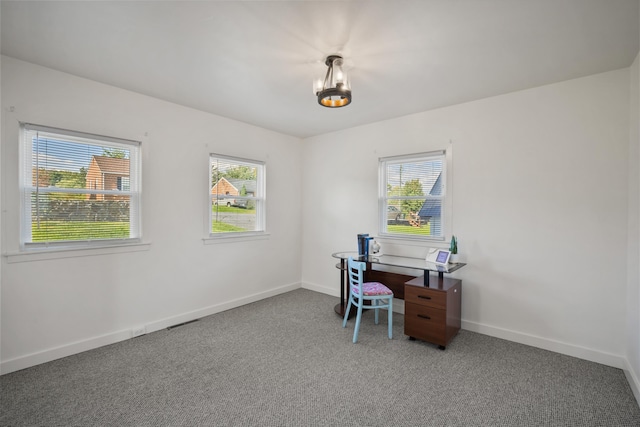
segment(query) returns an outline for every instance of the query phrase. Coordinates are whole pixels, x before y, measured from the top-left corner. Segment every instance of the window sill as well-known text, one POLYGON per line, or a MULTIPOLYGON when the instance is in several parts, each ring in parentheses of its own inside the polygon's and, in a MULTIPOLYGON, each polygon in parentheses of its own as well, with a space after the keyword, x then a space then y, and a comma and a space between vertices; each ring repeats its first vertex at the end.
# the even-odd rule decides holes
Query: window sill
POLYGON ((8 253, 4 254, 8 263, 30 262, 57 259, 91 256, 97 256, 122 253, 145 251, 150 250, 151 242, 145 243, 138 243, 109 246, 74 248, 45 249, 28 251, 16 253, 8 253))
POLYGON ((235 234, 231 233, 223 235, 219 235, 203 238, 203 245, 211 245, 225 243, 243 242, 248 241, 261 240, 265 240, 269 238, 271 234, 264 232, 252 234, 235 234))

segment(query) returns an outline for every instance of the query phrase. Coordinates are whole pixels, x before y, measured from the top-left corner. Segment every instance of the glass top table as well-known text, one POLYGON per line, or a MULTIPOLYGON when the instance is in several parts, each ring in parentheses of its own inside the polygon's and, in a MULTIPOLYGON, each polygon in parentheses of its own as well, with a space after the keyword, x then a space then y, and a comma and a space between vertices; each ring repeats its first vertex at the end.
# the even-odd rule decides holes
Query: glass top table
POLYGON ((422 258, 415 258, 390 255, 368 256, 366 257, 358 255, 358 252, 337 252, 332 254, 333 257, 345 260, 351 257, 355 260, 369 263, 420 270, 424 270, 425 285, 428 286, 429 274, 430 271, 437 272, 440 277, 445 273, 451 273, 463 267, 467 263, 454 263, 442 265, 427 261, 422 258))
POLYGON ((335 308, 336 313, 341 316, 344 316, 346 291, 345 287, 346 281, 346 268, 347 260, 350 256, 355 260, 373 264, 412 269, 423 271, 423 283, 425 287, 429 287, 430 276, 430 272, 436 272, 441 283, 445 273, 451 273, 456 271, 465 266, 467 263, 453 263, 444 265, 440 265, 432 262, 428 262, 422 258, 405 257, 392 255, 361 256, 355 251, 350 252, 337 252, 332 254, 332 257, 340 259, 340 263, 336 266, 341 270, 340 285, 341 283, 341 299, 339 304, 335 308))

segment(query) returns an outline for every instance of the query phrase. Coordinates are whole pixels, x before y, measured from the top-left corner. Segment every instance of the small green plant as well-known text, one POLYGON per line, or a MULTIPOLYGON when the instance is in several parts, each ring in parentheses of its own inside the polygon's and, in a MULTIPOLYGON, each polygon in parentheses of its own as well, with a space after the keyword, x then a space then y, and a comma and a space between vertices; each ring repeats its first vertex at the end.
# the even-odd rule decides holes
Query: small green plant
POLYGON ((452 235, 450 245, 449 251, 450 249, 451 254, 457 254, 458 252, 457 241, 457 237, 456 239, 455 235, 452 235))

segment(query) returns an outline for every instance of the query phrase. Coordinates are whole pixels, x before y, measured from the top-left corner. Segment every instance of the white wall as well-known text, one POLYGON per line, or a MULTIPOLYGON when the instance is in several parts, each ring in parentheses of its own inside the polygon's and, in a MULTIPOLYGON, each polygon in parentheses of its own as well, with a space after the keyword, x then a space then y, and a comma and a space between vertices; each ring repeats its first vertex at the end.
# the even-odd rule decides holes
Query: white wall
MULTIPOLYGON (((3 263, 0 261, 0 356, 2 352, 2 308, 2 291, 1 293, 2 285, 2 267, 3 263)), ((2 198, 0 195, 0 249, 3 245, 3 234, 1 231, 2 216, 3 208, 2 198)), ((2 183, 2 174, 0 170, 0 194, 2 191, 3 186, 2 183)), ((0 118, 0 139, 3 134, 2 120, 0 118)), ((0 82, 2 78, 1 66, 2 64, 2 58, 0 55, 0 82)), ((2 151, 0 148, 0 166, 3 162, 2 157, 2 151)), ((1 101, 2 95, 2 89, 0 84, 0 99, 1 101)), ((0 102, 0 114, 2 114, 2 106, 0 102)), ((1 372, 1 364, 0 367, 0 374, 1 372)))
POLYGON ((301 255, 300 167, 301 145, 298 139, 12 59, 4 56, 1 63, 3 124, 2 145, 2 204, 6 210, 2 218, 3 254, 18 252, 18 121, 22 121, 142 141, 143 159, 143 239, 150 244, 141 251, 36 261, 27 257, 11 256, 2 258, 1 332, 2 336, 2 373, 129 337, 132 328, 142 325, 154 330, 299 287, 301 255), (204 245, 208 187, 208 156, 212 152, 267 161, 267 228, 270 234, 268 239, 209 245, 204 245))
MULTIPOLYGON (((377 233, 377 174, 379 157, 421 152, 453 146, 453 231, 459 238, 459 251, 468 265, 456 274, 463 279, 463 328, 493 335, 620 367, 624 366, 625 338, 627 209, 627 156, 629 141, 629 68, 390 120, 304 140, 303 164, 303 287, 339 295, 339 274, 330 253, 342 250, 356 250, 356 233, 377 233)), ((418 257, 426 253, 424 246, 409 248, 418 257)))
POLYGON ((629 153, 628 232, 628 262, 627 335, 627 354, 628 366, 624 369, 637 399, 640 403, 640 55, 639 53, 630 69, 630 134, 629 153))

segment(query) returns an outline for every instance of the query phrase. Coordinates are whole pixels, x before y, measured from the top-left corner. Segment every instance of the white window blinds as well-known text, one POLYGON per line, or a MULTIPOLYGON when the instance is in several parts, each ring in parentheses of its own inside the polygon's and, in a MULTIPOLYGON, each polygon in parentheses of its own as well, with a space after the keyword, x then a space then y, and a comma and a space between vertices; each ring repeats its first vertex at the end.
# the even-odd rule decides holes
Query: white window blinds
POLYGON ((21 124, 21 248, 101 245, 140 239, 140 142, 132 141, 30 124, 21 124))

